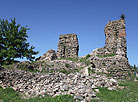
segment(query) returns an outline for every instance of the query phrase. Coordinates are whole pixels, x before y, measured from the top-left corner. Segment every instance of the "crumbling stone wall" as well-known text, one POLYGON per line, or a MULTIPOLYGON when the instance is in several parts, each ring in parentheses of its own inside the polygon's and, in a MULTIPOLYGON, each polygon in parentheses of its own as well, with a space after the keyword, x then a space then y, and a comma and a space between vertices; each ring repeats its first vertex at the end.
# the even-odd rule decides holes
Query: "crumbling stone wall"
POLYGON ((107 25, 105 27, 105 34, 106 38, 105 47, 109 52, 114 53, 118 55, 127 57, 126 41, 126 34, 125 25, 125 21, 124 19, 120 19, 120 20, 113 21, 109 21, 107 25))
POLYGON ((118 88, 118 81, 111 78, 109 78, 104 75, 98 75, 94 74, 91 76, 85 76, 79 73, 72 73, 67 75, 59 72, 49 73, 43 73, 45 74, 39 73, 33 73, 26 71, 14 69, 4 69, 4 68, 0 70, 0 86, 4 87, 3 88, 7 87, 11 87, 12 88, 16 91, 20 92, 24 98, 30 98, 40 96, 40 95, 43 96, 47 95, 55 97, 55 96, 65 94, 69 94, 73 96, 74 96, 74 102, 78 102, 76 101, 83 102, 91 102, 89 101, 93 99, 98 97, 96 97, 96 92, 95 92, 98 88, 99 87, 105 87, 110 90, 114 90, 118 88))
POLYGON ((130 72, 131 74, 130 70, 130 66, 127 58, 125 57, 117 56, 113 56, 111 57, 102 57, 104 58, 97 57, 93 57, 92 60, 92 64, 94 64, 95 70, 97 72, 99 72, 107 74, 109 76, 111 76, 118 79, 128 79, 129 77, 128 73, 130 72))
POLYGON ((103 48, 99 48, 93 51, 91 55, 91 62, 97 72, 107 73, 109 75, 115 78, 120 79, 124 79, 128 78, 128 72, 130 71, 130 67, 127 56, 126 37, 125 21, 124 19, 120 19, 120 20, 113 21, 109 21, 107 25, 106 25, 104 30, 105 32, 106 39, 105 43, 105 47, 103 48))
POLYGON ((49 61, 57 59, 57 56, 55 50, 52 49, 48 50, 42 57, 41 55, 39 59, 40 61, 44 61, 51 60, 49 61))
POLYGON ((57 55, 58 58, 68 58, 69 57, 74 58, 78 57, 78 53, 79 49, 78 39, 76 34, 63 34, 65 35, 60 35, 59 38, 58 46, 57 55))

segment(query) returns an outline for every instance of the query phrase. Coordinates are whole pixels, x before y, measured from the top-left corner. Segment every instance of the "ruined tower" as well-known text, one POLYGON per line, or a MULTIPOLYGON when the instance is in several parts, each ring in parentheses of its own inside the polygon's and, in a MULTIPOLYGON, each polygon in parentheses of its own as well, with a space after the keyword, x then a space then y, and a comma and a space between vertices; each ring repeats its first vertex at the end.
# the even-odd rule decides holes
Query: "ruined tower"
POLYGON ((126 42, 126 34, 125 25, 125 21, 124 19, 120 19, 120 20, 113 21, 109 21, 107 25, 105 27, 105 34, 106 38, 105 47, 109 52, 114 53, 121 56, 127 57, 127 53, 126 42))
POLYGON ((113 21, 109 21, 105 27, 104 31, 105 31, 106 40, 105 43, 105 47, 103 48, 99 48, 93 51, 91 55, 92 55, 91 60, 92 65, 94 65, 94 67, 93 67, 96 71, 97 72, 101 72, 106 73, 111 76, 118 79, 127 79, 128 77, 128 72, 130 72, 130 67, 127 56, 126 37, 125 21, 124 19, 120 19, 120 20, 113 21))
POLYGON ((79 49, 78 39, 76 34, 63 34, 65 35, 60 35, 59 38, 58 46, 57 55, 58 58, 70 58, 68 57, 74 58, 78 57, 78 53, 79 49))

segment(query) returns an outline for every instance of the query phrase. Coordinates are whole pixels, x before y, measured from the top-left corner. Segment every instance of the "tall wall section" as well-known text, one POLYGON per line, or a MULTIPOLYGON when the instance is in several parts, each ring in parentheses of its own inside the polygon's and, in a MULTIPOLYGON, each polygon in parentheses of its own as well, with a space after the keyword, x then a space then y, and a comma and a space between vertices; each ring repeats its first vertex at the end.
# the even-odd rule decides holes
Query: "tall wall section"
POLYGON ((105 27, 105 34, 106 38, 105 47, 109 52, 114 53, 121 56, 127 57, 127 53, 126 42, 126 32, 125 25, 125 21, 124 19, 120 19, 120 20, 113 21, 109 21, 107 25, 105 27))
POLYGON ((128 78, 128 72, 130 72, 130 67, 127 56, 126 37, 125 21, 124 19, 120 19, 120 20, 113 21, 109 21, 105 27, 104 31, 105 31, 106 40, 105 43, 105 47, 103 48, 99 48, 93 51, 92 53, 91 62, 94 69, 95 67, 96 72, 101 72, 106 73, 111 76, 118 79, 124 79, 128 78))
POLYGON ((78 39, 76 34, 63 34, 65 35, 60 35, 59 38, 58 46, 57 55, 58 58, 70 58, 68 57, 73 58, 74 58, 78 57, 78 53, 79 49, 78 39))

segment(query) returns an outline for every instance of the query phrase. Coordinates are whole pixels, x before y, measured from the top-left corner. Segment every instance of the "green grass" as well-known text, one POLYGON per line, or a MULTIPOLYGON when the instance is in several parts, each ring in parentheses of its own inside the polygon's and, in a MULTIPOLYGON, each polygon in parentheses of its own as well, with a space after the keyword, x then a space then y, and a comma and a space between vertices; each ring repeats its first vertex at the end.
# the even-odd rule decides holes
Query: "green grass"
POLYGON ((74 62, 78 62, 79 59, 77 58, 60 58, 60 60, 69 60, 74 62))
MULTIPOLYGON (((39 70, 35 69, 22 68, 18 68, 18 69, 31 72, 35 73, 36 72, 41 72, 39 70)), ((1 66, 7 69, 13 69, 15 65, 14 64, 11 64, 7 65, 3 65, 1 66)))
POLYGON ((108 88, 99 88, 100 92, 101 93, 97 93, 97 96, 101 99, 99 100, 93 100, 90 102, 138 102, 138 82, 130 81, 124 81, 126 82, 121 82, 120 86, 123 86, 127 88, 120 90, 120 89, 112 91, 108 90, 106 89, 108 88))
POLYGON ((6 65, 7 64, 1 66, 8 69, 13 69, 14 68, 14 64, 6 65))
POLYGON ((74 102, 73 97, 74 96, 68 95, 61 95, 54 97, 47 96, 40 98, 41 97, 37 97, 29 99, 25 99, 21 98, 21 95, 17 92, 15 92, 12 88, 8 88, 4 89, 0 87, 0 102, 74 102))
POLYGON ((86 55, 86 57, 80 59, 78 58, 60 58, 60 60, 69 60, 75 62, 82 62, 86 64, 86 65, 90 65, 90 60, 88 58, 92 55, 87 54, 89 55, 86 55))
POLYGON ((96 56, 101 58, 108 57, 112 57, 116 55, 113 53, 109 54, 103 55, 96 55, 96 56))
POLYGON ((86 65, 90 65, 90 61, 89 60, 85 58, 81 58, 80 61, 80 62, 84 62, 86 65))
POLYGON ((91 55, 89 53, 88 56, 87 54, 85 58, 88 59, 91 55))
POLYGON ((60 69, 55 72, 60 72, 66 74, 67 75, 71 73, 79 72, 81 69, 82 68, 76 68, 72 69, 60 69))

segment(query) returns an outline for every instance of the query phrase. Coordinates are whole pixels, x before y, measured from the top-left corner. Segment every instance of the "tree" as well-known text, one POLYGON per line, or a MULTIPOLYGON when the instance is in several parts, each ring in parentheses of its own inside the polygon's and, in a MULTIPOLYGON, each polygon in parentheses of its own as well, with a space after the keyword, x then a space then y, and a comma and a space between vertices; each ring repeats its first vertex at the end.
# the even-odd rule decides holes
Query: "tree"
POLYGON ((10 22, 9 23, 7 19, 5 20, 3 19, 2 21, 0 18, 0 62, 1 64, 6 61, 6 62, 10 63, 12 61, 17 58, 21 58, 21 59, 25 57, 31 61, 36 57, 32 56, 35 55, 39 52, 38 51, 34 51, 35 46, 30 46, 30 45, 27 41, 28 36, 27 35, 27 30, 28 30, 30 29, 26 27, 28 26, 23 27, 19 24, 16 24, 16 20, 15 18, 10 20, 12 21, 10 22))

